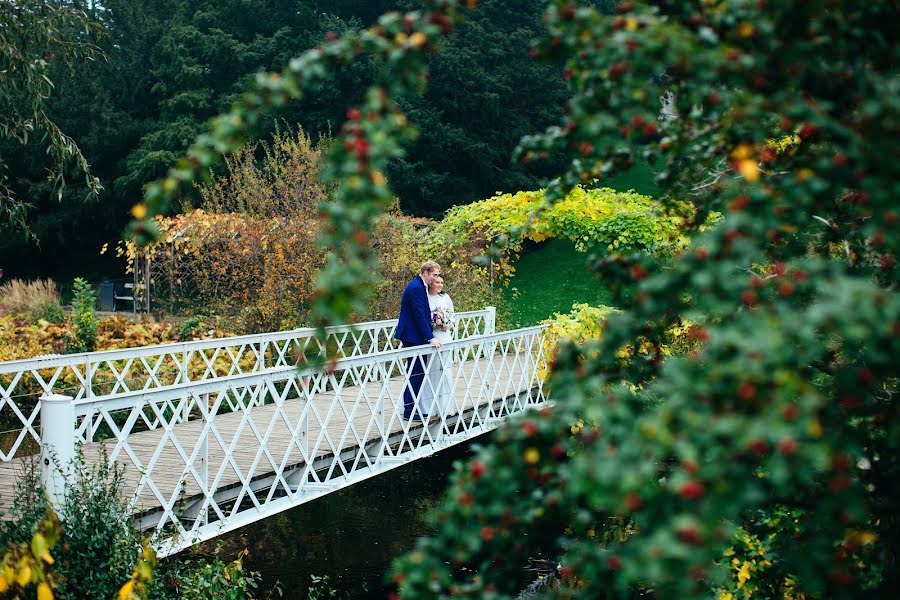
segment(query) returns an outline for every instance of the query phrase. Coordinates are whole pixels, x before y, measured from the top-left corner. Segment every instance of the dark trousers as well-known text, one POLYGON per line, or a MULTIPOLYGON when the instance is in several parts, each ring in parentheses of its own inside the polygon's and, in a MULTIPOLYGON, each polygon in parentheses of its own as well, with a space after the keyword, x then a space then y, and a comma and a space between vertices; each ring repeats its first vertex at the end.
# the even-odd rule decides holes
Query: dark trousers
POLYGON ((409 384, 405 387, 403 396, 404 404, 404 409, 403 418, 408 419, 413 416, 414 411, 419 419, 425 417, 416 410, 415 404, 423 384, 425 372, 431 358, 431 353, 420 356, 409 357, 407 360, 407 372, 409 375, 409 384))

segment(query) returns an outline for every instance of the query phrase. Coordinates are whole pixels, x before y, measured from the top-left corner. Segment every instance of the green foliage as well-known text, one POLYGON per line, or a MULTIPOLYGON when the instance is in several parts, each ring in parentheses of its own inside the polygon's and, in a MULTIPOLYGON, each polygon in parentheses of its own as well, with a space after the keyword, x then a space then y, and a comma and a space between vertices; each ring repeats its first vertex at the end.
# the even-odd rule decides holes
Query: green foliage
POLYGON ((70 482, 66 489, 62 535, 63 551, 59 557, 59 571, 64 583, 61 597, 75 599, 89 597, 112 598, 129 578, 137 564, 137 553, 141 540, 132 524, 129 512, 122 497, 124 481, 123 471, 109 464, 104 450, 95 462, 89 462, 80 453, 72 465, 70 482))
MULTIPOLYGON (((100 182, 91 172, 86 159, 73 139, 66 134, 48 114, 48 101, 54 88, 51 67, 53 62, 70 67, 97 57, 100 51, 90 40, 98 34, 99 26, 81 8, 79 3, 59 2, 51 0, 3 0, 0 4, 0 69, 4 76, 0 89, 0 139, 20 145, 28 144, 35 137, 52 161, 48 178, 56 192, 57 200, 61 199, 67 171, 72 162, 84 173, 86 186, 94 195, 100 190, 100 182)), ((9 165, 5 157, 0 153, 0 216, 7 219, 17 227, 30 232, 26 224, 27 201, 20 200, 9 185, 9 165)))
POLYGON ((671 253, 684 247, 687 241, 682 234, 685 217, 677 213, 675 209, 690 214, 689 207, 676 205, 674 209, 646 196, 632 192, 620 192, 607 188, 586 188, 579 186, 569 192, 565 198, 549 207, 545 205, 544 191, 501 194, 489 199, 455 207, 448 211, 441 225, 451 232, 470 237, 477 234, 491 240, 501 236, 512 238, 512 249, 517 252, 521 240, 542 241, 550 237, 568 239, 581 251, 602 247, 609 251, 625 251, 641 249, 659 253, 671 253))
POLYGON ((94 350, 98 332, 98 320, 95 312, 96 296, 94 290, 87 281, 82 278, 76 278, 73 283, 73 297, 71 305, 74 336, 72 343, 72 350, 76 352, 87 352, 94 350))
MULTIPOLYGON (((552 595, 585 598, 628 597, 651 589, 657 598, 703 598, 719 591, 731 571, 721 560, 740 526, 752 525, 760 511, 786 505, 806 510, 791 545, 778 557, 784 572, 796 575, 798 591, 812 596, 850 598, 861 592, 861 566, 879 561, 879 592, 887 597, 900 586, 894 564, 900 549, 894 499, 900 495, 897 461, 900 444, 895 357, 900 350, 896 256, 900 249, 897 162, 886 158, 898 134, 897 47, 891 44, 894 3, 881 1, 829 5, 796 0, 768 3, 746 1, 623 3, 616 18, 564 0, 553 0, 547 11, 548 34, 537 42, 534 55, 564 67, 573 98, 562 124, 523 141, 520 159, 562 156, 569 163, 545 194, 554 203, 581 182, 631 167, 638 153, 662 162, 660 200, 677 208, 676 198, 691 203, 693 211, 685 216, 693 247, 663 263, 650 253, 596 257, 591 267, 608 282, 618 304, 624 289, 635 288, 629 310, 610 315, 600 339, 560 352, 553 378, 554 406, 499 431, 494 444, 461 471, 435 522, 435 533, 396 566, 402 595, 413 600, 451 594, 509 599, 522 585, 517 557, 552 552, 577 584, 552 595), (664 341, 683 316, 697 323, 690 334, 704 346, 690 356, 664 358, 664 341), (802 143, 779 155, 767 142, 773 131, 796 131, 802 143), (596 535, 611 517, 632 521, 634 534, 626 538, 596 535), (700 230, 713 210, 727 214, 716 228, 700 230), (658 97, 674 92, 671 109, 661 120, 658 97), (649 349, 622 361, 621 348, 649 349), (878 544, 860 545, 875 534, 878 544)), ((374 263, 365 246, 373 220, 391 201, 383 171, 413 134, 396 100, 424 86, 425 52, 463 18, 456 2, 431 0, 422 12, 384 16, 376 28, 345 35, 295 59, 278 75, 263 76, 229 114, 221 116, 166 178, 148 187, 133 229, 142 243, 157 235, 147 218, 165 209, 224 152, 235 149, 259 124, 262 107, 279 108, 321 82, 323 74, 363 54, 382 59, 381 81, 351 113, 329 157, 326 180, 339 182, 322 242, 334 252, 321 278, 315 313, 323 323, 340 321, 365 306, 374 263)))
POLYGON ((245 570, 243 565, 244 551, 234 561, 225 562, 219 556, 198 560, 194 559, 167 561, 159 573, 160 580, 165 582, 165 589, 154 589, 150 597, 162 600, 181 598, 190 598, 200 600, 244 600, 252 597, 258 587, 259 577, 257 573, 245 570))
MULTIPOLYGON (((387 172, 392 188, 399 198, 404 212, 438 218, 446 209, 492 195, 498 190, 510 191, 540 187, 540 175, 510 161, 510 156, 521 136, 549 125, 560 117, 566 90, 558 67, 533 61, 528 55, 530 40, 542 31, 540 16, 543 8, 540 0, 482 0, 464 23, 453 29, 441 44, 440 52, 428 60, 429 84, 424 96, 403 98, 401 107, 422 132, 406 157, 392 161, 387 172)), ((419 10, 422 3, 417 0, 396 3, 404 10, 419 10)))
POLYGON ((900 350, 895 258, 899 249, 896 162, 882 159, 898 133, 895 66, 899 51, 887 43, 892 2, 844 3, 828 8, 805 2, 684 2, 622 3, 620 15, 610 18, 562 0, 548 3, 548 35, 537 41, 536 54, 566 67, 573 96, 565 123, 524 141, 519 158, 576 150, 577 156, 548 190, 548 200, 557 201, 584 179, 628 168, 638 154, 660 161, 661 201, 689 200, 696 212, 686 222, 692 248, 664 262, 647 252, 594 257, 591 267, 608 283, 623 311, 611 314, 599 339, 561 349, 552 379, 554 405, 538 417, 524 417, 499 432, 493 445, 461 470, 435 521, 436 532, 395 566, 402 597, 411 599, 450 595, 509 598, 519 593, 524 556, 554 552, 574 589, 550 591, 545 597, 586 598, 632 597, 650 592, 657 598, 733 597, 755 590, 754 596, 852 598, 867 593, 889 597, 897 587, 898 527, 890 506, 898 495, 898 380, 892 357, 900 350), (674 324, 697 344, 696 350, 667 358, 663 347, 674 324), (621 540, 599 537, 611 516, 631 521, 634 533, 621 540), (768 140, 775 131, 796 132, 802 142, 779 154, 768 140), (672 118, 659 118, 659 97, 674 91, 672 118), (701 225, 713 210, 725 215, 720 223, 704 232, 701 225), (648 349, 622 361, 618 351, 629 345, 648 349), (618 133, 618 143, 597 143, 618 133), (619 302, 630 288, 632 303, 619 302), (683 316, 698 324, 685 329, 683 316))
POLYGON ((40 463, 36 460, 27 460, 22 462, 22 467, 18 474, 14 490, 0 491, 6 499, 11 498, 11 502, 0 520, 0 545, 18 544, 28 540, 40 521, 46 514, 49 506, 41 484, 40 463))
POLYGON ((335 599, 340 597, 337 591, 331 587, 330 579, 327 575, 323 576, 314 575, 310 575, 311 583, 307 591, 307 600, 320 600, 335 599))
MULTIPOLYGON (((615 308, 604 306, 591 306, 583 303, 573 305, 571 311, 566 314, 557 313, 551 318, 544 321, 548 326, 542 342, 542 348, 545 356, 552 362, 556 358, 561 343, 567 343, 577 345, 583 345, 589 341, 599 339, 601 335, 603 326, 610 314, 614 312, 615 308)), ((540 378, 547 378, 549 371, 539 372, 540 378)))
MULTIPOLYGON (((122 471, 108 465, 105 452, 101 452, 97 463, 89 462, 80 451, 71 465, 63 466, 69 471, 70 484, 67 488, 62 512, 67 517, 61 521, 60 543, 53 548, 51 553, 54 559, 52 570, 60 598, 114 598, 124 582, 129 580, 138 562, 139 535, 133 527, 129 513, 121 497, 123 478, 122 471)), ((23 470, 16 483, 15 495, 12 507, 0 522, 0 544, 20 544, 30 541, 48 508, 45 493, 40 480, 40 471, 36 463, 23 470)))

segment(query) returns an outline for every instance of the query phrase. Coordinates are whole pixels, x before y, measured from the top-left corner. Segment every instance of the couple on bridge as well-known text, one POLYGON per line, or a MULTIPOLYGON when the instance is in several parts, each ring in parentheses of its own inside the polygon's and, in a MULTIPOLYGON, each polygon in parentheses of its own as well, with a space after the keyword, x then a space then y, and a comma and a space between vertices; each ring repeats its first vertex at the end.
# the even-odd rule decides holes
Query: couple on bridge
MULTIPOLYGON (((440 265, 432 260, 427 260, 421 265, 419 274, 407 285, 402 295, 400 312, 394 337, 406 347, 430 345, 439 350, 443 344, 453 340, 454 308, 452 300, 443 290, 444 284, 440 265)), ((407 382, 403 396, 404 403, 403 418, 407 420, 420 421, 427 420, 429 415, 447 411, 451 402, 449 380, 449 357, 441 353, 428 353, 407 358, 407 382)))

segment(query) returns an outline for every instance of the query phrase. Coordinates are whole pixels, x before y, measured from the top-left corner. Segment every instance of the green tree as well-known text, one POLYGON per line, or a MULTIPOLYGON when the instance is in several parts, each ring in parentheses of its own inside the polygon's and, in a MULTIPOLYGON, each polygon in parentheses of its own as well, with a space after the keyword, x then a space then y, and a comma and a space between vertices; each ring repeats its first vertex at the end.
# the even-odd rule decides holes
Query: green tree
POLYGON ((898 168, 886 152, 898 134, 897 47, 889 43, 894 3, 756 2, 743 1, 623 3, 614 18, 562 0, 549 3, 549 32, 535 47, 542 58, 564 65, 573 96, 569 116, 558 126, 525 141, 518 156, 530 160, 545 152, 573 152, 577 157, 552 186, 559 195, 580 181, 627 169, 642 153, 663 162, 658 178, 668 198, 691 199, 696 209, 694 230, 712 209, 727 215, 713 231, 693 231, 693 248, 665 265, 644 254, 594 257, 592 266, 617 294, 633 285, 630 310, 610 316, 601 339, 559 351, 551 383, 555 406, 503 429, 481 455, 459 470, 447 498, 435 517, 436 533, 395 565, 402 598, 467 597, 513 598, 522 587, 525 557, 547 555, 562 565, 559 584, 544 597, 579 598, 631 597, 646 592, 660 598, 741 597, 889 597, 897 594, 898 520, 898 384, 893 355, 900 349, 900 302, 896 290, 898 168), (685 318, 695 323, 690 336, 704 344, 699 353, 664 360, 657 350, 624 362, 616 352, 625 345, 660 347, 666 327, 685 318), (674 92, 674 118, 660 118, 659 97, 674 92), (769 140, 797 134, 797 143, 778 144, 769 140))
MULTIPOLYGON (((528 56, 531 40, 540 34, 543 28, 539 20, 544 5, 541 0, 489 0, 479 4, 468 19, 442 42, 439 52, 428 62, 429 84, 424 96, 402 99, 401 106, 421 131, 415 146, 409 149, 409 157, 392 161, 388 175, 405 211, 416 215, 439 216, 452 206, 491 196, 497 191, 512 192, 540 188, 540 173, 531 172, 509 159, 522 136, 545 127, 560 119, 566 96, 560 68, 535 61, 528 56)), ((410 11, 418 6, 418 2, 403 2, 410 11)))
MULTIPOLYGON (((55 62, 70 68, 101 56, 93 40, 100 27, 81 9, 81 2, 61 0, 0 0, 0 72, 4 76, 0 85, 0 139, 23 145, 36 138, 50 159, 46 174, 57 199, 61 200, 68 170, 73 163, 84 175, 89 194, 96 195, 100 188, 100 182, 91 172, 87 161, 73 138, 66 134, 48 114, 47 105, 54 87, 50 66, 55 62)), ((18 198, 9 184, 9 161, 0 154, 0 215, 21 230, 30 233, 26 220, 26 200, 18 198)))
MULTIPOLYGON (((772 4, 754 1, 622 3, 615 18, 564 0, 555 0, 548 10, 548 32, 535 48, 538 55, 563 64, 573 97, 563 123, 523 142, 522 161, 541 160, 543 151, 576 156, 547 192, 550 202, 584 181, 629 168, 640 153, 663 161, 663 200, 691 200, 693 247, 666 265, 647 255, 597 256, 591 262, 617 295, 631 287, 630 310, 611 315, 599 341, 562 348, 554 361, 553 406, 501 430, 494 443, 457 474, 452 491, 435 518, 435 533, 398 564, 395 578, 404 597, 513 597, 520 591, 524 558, 542 553, 560 559, 562 584, 550 597, 604 598, 653 593, 656 597, 697 598, 728 590, 739 526, 773 548, 776 588, 757 595, 855 597, 865 592, 888 598, 898 593, 897 457, 900 444, 895 356, 900 350, 900 300, 896 292, 897 169, 888 151, 898 133, 897 47, 891 43, 894 2, 836 3, 785 0, 772 4), (666 332, 687 317, 702 351, 663 360, 666 332), (704 232, 700 227, 712 209, 726 213, 720 225, 704 232), (674 91, 673 109, 661 116, 659 97, 674 91), (650 349, 623 360, 622 346, 650 349), (769 141, 797 133, 797 144, 769 141)), ((365 246, 373 219, 392 199, 382 170, 414 135, 397 100, 423 89, 427 52, 463 18, 455 1, 430 0, 421 12, 387 15, 366 32, 347 34, 289 61, 286 70, 257 79, 253 87, 229 113, 218 117, 165 178, 148 186, 132 229, 140 242, 156 236, 150 216, 164 210, 205 173, 205 169, 256 131, 267 109, 282 107, 321 83, 328 70, 362 55, 377 56, 385 68, 359 108, 353 108, 332 149, 323 176, 338 185, 321 243, 331 251, 314 308, 322 323, 341 321, 364 305, 374 263, 365 246)))

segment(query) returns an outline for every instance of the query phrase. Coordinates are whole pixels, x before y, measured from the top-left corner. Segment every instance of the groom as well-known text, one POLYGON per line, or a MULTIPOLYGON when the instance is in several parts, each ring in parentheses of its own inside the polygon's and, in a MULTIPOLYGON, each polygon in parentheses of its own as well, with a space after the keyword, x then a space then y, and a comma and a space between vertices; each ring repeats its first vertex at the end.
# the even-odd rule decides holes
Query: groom
MULTIPOLYGON (((441 274, 441 266, 433 260, 427 260, 421 265, 419 274, 407 285, 402 295, 400 313, 394 337, 406 347, 430 344, 436 348, 441 348, 440 342, 433 338, 431 323, 431 314, 427 295, 427 291, 434 278, 441 274)), ((409 384, 404 391, 404 419, 421 420, 423 416, 418 412, 414 413, 416 399, 419 395, 424 378, 425 369, 430 359, 430 354, 407 358, 407 371, 409 375, 409 384)))

